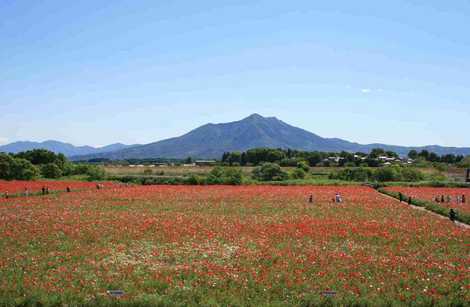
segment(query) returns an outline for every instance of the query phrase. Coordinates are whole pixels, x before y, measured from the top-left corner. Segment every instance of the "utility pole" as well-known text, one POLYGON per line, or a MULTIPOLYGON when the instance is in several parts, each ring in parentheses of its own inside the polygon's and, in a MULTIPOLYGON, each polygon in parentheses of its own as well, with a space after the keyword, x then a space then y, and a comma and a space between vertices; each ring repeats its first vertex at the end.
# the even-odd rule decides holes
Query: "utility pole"
POLYGON ((466 174, 466 182, 470 182, 470 168, 468 168, 466 174))

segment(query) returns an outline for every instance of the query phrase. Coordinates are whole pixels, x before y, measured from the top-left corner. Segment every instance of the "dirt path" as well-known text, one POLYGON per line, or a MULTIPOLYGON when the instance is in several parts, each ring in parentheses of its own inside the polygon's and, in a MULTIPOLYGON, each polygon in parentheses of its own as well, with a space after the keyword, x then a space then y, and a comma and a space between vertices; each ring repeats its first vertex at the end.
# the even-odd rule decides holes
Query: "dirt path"
MULTIPOLYGON (((423 211, 436 217, 442 219, 449 220, 449 218, 431 211, 427 210, 426 208, 408 204, 407 202, 401 202, 397 199, 393 197, 383 193, 376 191, 379 193, 386 197, 387 197, 396 201, 397 202, 409 207, 414 208, 412 209, 423 211)), ((459 227, 470 230, 470 225, 468 225, 464 223, 458 221, 454 221, 454 224, 458 227, 459 227)))

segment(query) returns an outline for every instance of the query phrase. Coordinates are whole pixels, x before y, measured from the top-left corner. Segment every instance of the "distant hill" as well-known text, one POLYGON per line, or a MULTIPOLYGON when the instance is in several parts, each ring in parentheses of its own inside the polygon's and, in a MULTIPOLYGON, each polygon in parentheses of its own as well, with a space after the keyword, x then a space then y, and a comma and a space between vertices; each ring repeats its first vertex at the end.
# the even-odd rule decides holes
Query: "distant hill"
POLYGON ((261 147, 278 148, 289 148, 299 150, 337 152, 341 151, 356 152, 368 152, 378 147, 397 152, 401 155, 405 155, 412 149, 420 150, 427 149, 438 154, 446 154, 451 153, 455 154, 470 155, 470 148, 459 148, 435 146, 417 147, 409 147, 379 144, 372 144, 364 145, 335 138, 324 138, 302 129, 290 125, 274 117, 264 117, 254 114, 242 120, 228 123, 216 124, 206 124, 182 136, 147 144, 110 152, 73 157, 77 160, 82 160, 94 158, 121 159, 170 158, 184 158, 188 157, 199 158, 221 158, 223 152, 232 151, 243 151, 253 148, 261 147))
POLYGON ((120 150, 131 147, 136 145, 127 145, 119 143, 113 144, 98 148, 93 147, 89 146, 75 146, 71 144, 52 140, 41 142, 37 142, 23 141, 11 143, 6 145, 0 146, 0 152, 16 153, 29 150, 36 149, 46 149, 52 151, 56 153, 61 153, 69 157, 74 156, 95 154, 104 153, 120 150))

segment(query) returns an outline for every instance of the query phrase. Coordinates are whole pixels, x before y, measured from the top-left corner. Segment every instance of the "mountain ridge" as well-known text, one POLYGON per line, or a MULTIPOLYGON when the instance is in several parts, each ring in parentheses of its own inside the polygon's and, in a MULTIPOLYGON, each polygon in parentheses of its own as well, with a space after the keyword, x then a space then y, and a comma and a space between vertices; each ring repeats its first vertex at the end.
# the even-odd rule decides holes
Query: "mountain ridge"
POLYGON ((406 155, 411 149, 420 150, 426 149, 441 155, 446 154, 453 154, 470 155, 470 148, 446 147, 436 145, 424 146, 403 146, 382 144, 378 143, 372 144, 360 144, 337 138, 325 138, 303 129, 292 126, 275 117, 264 117, 255 113, 243 119, 227 123, 207 123, 180 136, 146 144, 109 152, 72 157, 76 160, 83 160, 95 158, 120 159, 173 158, 184 158, 188 157, 199 158, 220 158, 225 151, 245 151, 252 148, 263 147, 292 149, 310 151, 316 151, 337 152, 341 151, 358 152, 369 152, 374 148, 378 147, 394 151, 401 155, 406 155))

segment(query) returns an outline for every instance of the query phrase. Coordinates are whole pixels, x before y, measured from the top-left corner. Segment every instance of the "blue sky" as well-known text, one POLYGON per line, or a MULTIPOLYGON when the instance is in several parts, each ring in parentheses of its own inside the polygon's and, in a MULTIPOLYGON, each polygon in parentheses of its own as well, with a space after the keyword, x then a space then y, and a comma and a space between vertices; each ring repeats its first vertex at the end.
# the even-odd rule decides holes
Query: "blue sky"
POLYGON ((275 116, 286 122, 326 137, 338 137, 362 143, 378 142, 405 145, 437 144, 470 147, 470 1, 464 1, 284 1, 46 1, 0 0, 0 143, 22 140, 56 139, 77 144, 103 145, 116 142, 145 143, 180 135, 202 124, 237 120, 256 112, 266 116, 275 116))

